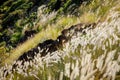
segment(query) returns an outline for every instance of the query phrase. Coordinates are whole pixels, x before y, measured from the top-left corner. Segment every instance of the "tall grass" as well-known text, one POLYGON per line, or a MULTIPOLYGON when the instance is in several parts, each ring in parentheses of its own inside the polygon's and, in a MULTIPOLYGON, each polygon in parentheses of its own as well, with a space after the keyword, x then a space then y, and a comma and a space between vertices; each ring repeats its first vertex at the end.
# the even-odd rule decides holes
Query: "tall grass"
MULTIPOLYGON (((100 20, 96 26, 96 28, 91 30, 85 29, 86 33, 87 34, 77 33, 77 34, 73 36, 71 40, 65 44, 63 49, 52 53, 48 53, 45 57, 40 57, 40 54, 37 54, 34 60, 29 62, 24 62, 26 63, 22 64, 22 61, 13 62, 18 65, 14 70, 11 65, 7 65, 3 67, 0 68, 0 79, 3 80, 22 80, 20 79, 27 80, 119 80, 120 78, 120 24, 120 13, 119 8, 120 8, 119 4, 120 3, 116 4, 119 0, 116 1, 110 0, 105 1, 104 6, 99 5, 103 3, 99 0, 96 2, 94 2, 98 0, 94 0, 91 4, 87 5, 83 12, 79 17, 71 16, 72 15, 69 16, 59 17, 56 23, 46 25, 46 29, 44 29, 39 33, 32 39, 31 39, 21 46, 15 50, 18 52, 13 52, 14 54, 19 53, 21 53, 19 55, 28 49, 30 49, 29 46, 36 43, 36 44, 40 42, 40 40, 50 38, 54 39, 59 35, 61 30, 73 24, 75 24, 81 22, 87 22, 87 23, 91 22, 95 22, 98 20, 100 20), (49 33, 51 33, 46 38, 43 37, 46 36, 45 31, 49 33), (102 6, 101 10, 98 6, 102 6), (114 3, 113 7, 112 4, 108 3, 114 3), (102 11, 100 11, 104 9, 106 10, 102 11), (25 50, 22 50, 22 46, 23 48, 25 50), (101 16, 99 15, 103 13, 101 16), (89 8, 90 10, 86 9, 89 8), (95 14, 98 13, 100 13, 99 14, 95 14), (60 27, 64 26, 63 27, 63 28, 60 27), (33 43, 30 42, 34 41, 33 42, 33 43), (107 5, 107 10, 106 8, 107 5), (52 35, 55 34, 54 36, 52 35)), ((6 59, 8 60, 13 59, 12 55, 11 58, 6 59)), ((81 14, 81 10, 83 10, 81 5, 80 10, 81 14)))

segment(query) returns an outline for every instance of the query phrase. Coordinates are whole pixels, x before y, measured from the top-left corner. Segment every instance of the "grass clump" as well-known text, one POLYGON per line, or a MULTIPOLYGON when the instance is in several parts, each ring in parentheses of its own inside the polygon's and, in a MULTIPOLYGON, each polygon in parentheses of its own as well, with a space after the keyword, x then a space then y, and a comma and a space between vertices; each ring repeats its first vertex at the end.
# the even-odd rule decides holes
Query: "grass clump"
MULTIPOLYGON (((32 38, 28 40, 22 44, 12 51, 11 52, 10 56, 2 62, 2 64, 9 63, 7 64, 12 64, 13 62, 18 64, 16 71, 11 72, 11 66, 5 66, 0 68, 1 73, 0 74, 0 79, 11 79, 16 80, 25 79, 31 80, 35 79, 40 80, 101 80, 119 80, 120 78, 120 48, 120 25, 119 27, 120 19, 120 13, 119 9, 120 7, 118 3, 119 0, 114 1, 112 0, 106 0, 108 1, 100 0, 93 0, 88 4, 84 3, 79 7, 78 12, 79 10, 78 15, 63 15, 63 14, 58 16, 59 13, 55 12, 51 13, 52 14, 38 15, 41 14, 39 11, 37 16, 41 16, 42 17, 37 17, 37 20, 33 22, 34 24, 34 29, 36 29, 40 28, 40 32, 39 32, 32 38), (40 57, 39 53, 32 62, 25 62, 24 65, 20 62, 14 62, 18 57, 29 50, 34 47, 39 43, 45 40, 50 39, 56 39, 57 36, 61 34, 60 32, 64 29, 74 24, 81 23, 81 22, 86 23, 91 23, 96 22, 97 24, 94 29, 90 30, 86 30, 86 34, 84 35, 81 33, 76 34, 78 35, 73 36, 71 40, 67 43, 65 45, 63 49, 52 53, 47 55, 44 57, 40 57), (8 74, 6 78, 5 69, 7 69, 8 74)), ((28 24, 25 26, 27 27, 30 25, 28 24)))

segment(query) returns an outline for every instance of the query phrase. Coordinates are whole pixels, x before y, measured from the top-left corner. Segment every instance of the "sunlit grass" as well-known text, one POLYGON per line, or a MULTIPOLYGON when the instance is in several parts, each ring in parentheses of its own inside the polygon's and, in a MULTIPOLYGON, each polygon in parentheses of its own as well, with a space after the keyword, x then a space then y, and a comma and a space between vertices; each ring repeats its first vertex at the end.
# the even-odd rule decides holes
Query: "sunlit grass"
POLYGON ((23 65, 22 66, 20 62, 17 62, 18 66, 17 71, 12 74, 11 73, 8 77, 8 79, 16 79, 20 80, 21 78, 26 79, 28 79, 33 80, 31 79, 53 80, 55 79, 60 80, 84 80, 100 80, 100 79, 104 80, 108 80, 110 79, 115 80, 119 80, 120 70, 120 56, 119 52, 120 46, 119 47, 120 37, 120 26, 119 28, 120 18, 118 17, 119 13, 117 12, 110 12, 113 14, 109 14, 107 18, 112 19, 110 22, 106 20, 105 22, 99 23, 95 29, 86 31, 87 33, 88 34, 84 35, 81 33, 76 34, 78 35, 74 35, 72 39, 67 43, 63 49, 64 50, 59 50, 53 53, 41 58, 39 55, 36 55, 36 58, 32 61, 34 62, 27 62, 23 65), (115 15, 117 16, 112 16, 115 15))
MULTIPOLYGON (((50 39, 56 39, 58 35, 60 35, 62 30, 69 27, 74 24, 81 23, 79 22, 87 23, 91 23, 99 21, 95 29, 87 31, 87 32, 86 36, 80 33, 77 35, 73 36, 73 38, 67 43, 63 49, 64 50, 59 50, 51 54, 41 58, 38 54, 33 61, 33 62, 28 63, 26 62, 24 66, 20 64, 20 62, 16 62, 21 65, 18 66, 18 71, 11 73, 11 71, 9 71, 9 74, 7 78, 3 77, 2 68, 0 70, 1 71, 0 75, 0 79, 9 79, 18 80, 22 79, 27 80, 35 80, 33 79, 42 80, 101 80, 99 79, 106 80, 119 80, 120 78, 120 25, 119 27, 120 21, 120 6, 116 3, 120 0, 113 1, 115 0, 106 0, 108 1, 100 0, 94 0, 88 5, 82 5, 80 8, 80 16, 69 15, 67 16, 63 15, 59 17, 58 18, 55 23, 49 24, 47 23, 45 30, 44 28, 37 34, 32 38, 20 45, 10 53, 10 55, 4 62, 3 60, 3 64, 7 63, 10 64, 14 62, 20 55, 34 47, 39 43, 45 40, 50 39), (22 68, 19 67, 23 66, 22 68)), ((9 70, 11 68, 7 67, 8 69, 9 70)), ((39 26, 41 26, 40 23, 39 26)))

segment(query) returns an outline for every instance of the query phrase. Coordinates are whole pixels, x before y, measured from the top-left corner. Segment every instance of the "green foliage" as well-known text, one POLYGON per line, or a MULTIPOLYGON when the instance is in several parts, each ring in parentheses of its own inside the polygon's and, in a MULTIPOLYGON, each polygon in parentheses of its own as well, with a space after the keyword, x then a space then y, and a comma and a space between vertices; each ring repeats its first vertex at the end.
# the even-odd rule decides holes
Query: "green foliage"
MULTIPOLYGON (((108 1, 102 0, 84 0, 87 1, 83 3, 79 2, 82 0, 61 0, 59 1, 63 1, 58 7, 56 10, 57 0, 50 0, 45 4, 47 7, 44 11, 43 13, 45 17, 45 18, 47 19, 45 24, 41 21, 39 21, 40 18, 42 19, 43 17, 37 17, 38 13, 36 11, 34 12, 31 11, 33 7, 37 4, 33 2, 35 1, 29 0, 20 0, 12 1, 14 0, 9 0, 3 3, 0 7, 0 12, 3 14, 0 14, 0 23, 0 56, 3 56, 3 53, 5 53, 11 49, 10 47, 18 46, 17 45, 17 44, 22 36, 23 36, 25 31, 28 30, 36 30, 39 32, 36 36, 35 38, 29 40, 29 42, 22 45, 17 48, 16 47, 16 52, 13 52, 14 54, 19 52, 20 53, 26 52, 26 51, 31 48, 27 47, 36 44, 38 44, 40 41, 45 40, 49 38, 54 39, 60 34, 61 30, 74 24, 82 22, 88 22, 86 23, 92 22, 96 22, 100 18, 101 21, 105 19, 108 15, 107 15, 112 8, 117 5, 117 1, 111 0, 106 0, 108 1), (52 19, 51 19, 46 18, 46 15, 48 16, 52 11, 54 11, 55 10, 59 13, 52 19), (1 39, 6 38, 2 36, 8 36, 11 38, 6 41, 5 41, 1 39), (75 12, 75 9, 78 15, 77 16, 73 16, 77 14, 69 14, 75 12), (8 48, 6 48, 8 42, 10 43, 8 48), (86 2, 89 2, 89 4, 87 3, 86 2)), ((119 46, 120 40, 114 42, 116 43, 111 45, 110 40, 113 40, 113 37, 110 37, 110 39, 104 39, 101 47, 97 47, 97 45, 89 44, 83 47, 80 44, 74 52, 70 51, 69 56, 66 56, 56 63, 49 63, 52 65, 48 66, 45 62, 42 67, 38 67, 40 68, 36 70, 38 74, 36 75, 28 75, 26 76, 15 72, 13 80, 22 80, 20 79, 27 80, 35 80, 39 78, 42 80, 48 80, 50 76, 52 79, 50 80, 59 80, 59 78, 62 71, 63 73, 63 80, 70 80, 69 76, 64 75, 65 69, 65 64, 70 63, 70 74, 72 73, 74 65, 76 64, 76 59, 77 59, 79 64, 81 64, 81 58, 80 54, 82 54, 79 49, 86 51, 87 53, 94 54, 93 56, 92 54, 92 60, 96 59, 95 60, 96 63, 97 58, 103 54, 104 53, 103 46, 104 45, 105 45, 106 53, 108 53, 113 50, 117 50, 116 51, 115 53, 119 53, 120 52, 120 48, 119 46)), ((31 72, 33 70, 37 68, 35 67, 28 69, 27 73, 31 72)), ((37 2, 41 6, 45 0, 41 0, 37 2)), ((116 80, 120 80, 119 79, 120 71, 117 75, 116 80)), ((115 54, 114 61, 118 58, 118 54, 115 54)), ((90 38, 88 36, 84 36, 85 40, 90 38)), ((5 59, 6 58, 0 58, 0 62, 5 59)), ((76 80, 80 80, 80 77, 76 77, 76 80)), ((95 74, 98 75, 100 74, 99 71, 95 74)), ((115 10, 120 11, 119 7, 115 10)), ((117 33, 118 37, 120 37, 119 33, 118 35, 117 33)), ((95 79, 98 80, 98 77, 95 79)), ((9 80, 10 76, 8 76, 9 80)), ((38 65, 37 63, 36 66, 38 65)))
POLYGON ((54 10, 56 2, 58 1, 56 0, 51 0, 48 4, 48 8, 49 6, 51 10, 54 10))
POLYGON ((18 41, 21 36, 21 33, 19 32, 15 32, 17 33, 12 34, 11 39, 11 41, 13 44, 17 42, 15 41, 18 41))
MULTIPOLYGON (((23 37, 23 35, 24 29, 27 24, 27 29, 29 30, 33 30, 33 29, 37 30, 38 28, 38 31, 41 31, 41 27, 35 28, 34 27, 34 22, 37 21, 37 12, 36 12, 38 7, 41 5, 45 4, 47 8, 45 9, 43 13, 46 14, 48 14, 55 10, 59 12, 58 13, 56 17, 52 19, 47 21, 47 22, 48 23, 44 25, 46 28, 47 24, 48 24, 55 23, 55 21, 59 18, 59 14, 73 12, 73 11, 76 7, 75 6, 79 6, 81 2, 81 0, 75 0, 77 1, 71 0, 64 1, 62 0, 52 0, 48 1, 44 0, 39 1, 35 0, 36 1, 28 0, 15 0, 17 1, 9 0, 6 1, 3 1, 3 3, 0 7, 0 12, 3 14, 0 14, 0 21, 1 25, 0 26, 1 26, 0 30, 2 30, 2 34, 4 33, 4 36, 9 36, 10 38, 10 40, 6 40, 10 42, 9 43, 13 43, 8 45, 14 45, 14 43, 17 43, 21 37, 20 36, 16 37, 11 36, 5 33, 3 32, 7 31, 7 33, 11 33, 11 35, 14 35, 13 31, 14 32, 16 32, 22 34, 23 37), (75 4, 75 5, 73 9, 70 8, 73 8, 69 6, 73 5, 74 4, 75 4), (8 30, 9 29, 13 32, 12 33, 8 30)), ((2 37, 1 39, 3 41, 4 41, 2 37)), ((5 42, 7 43, 9 42, 5 42)))

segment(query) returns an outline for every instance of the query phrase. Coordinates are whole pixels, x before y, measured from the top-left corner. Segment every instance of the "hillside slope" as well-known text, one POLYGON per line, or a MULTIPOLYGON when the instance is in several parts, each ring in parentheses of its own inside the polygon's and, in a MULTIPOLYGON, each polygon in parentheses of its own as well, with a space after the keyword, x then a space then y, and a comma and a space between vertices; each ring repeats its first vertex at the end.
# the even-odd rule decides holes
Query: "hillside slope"
MULTIPOLYGON (((23 36, 15 39, 15 43, 11 43, 12 48, 6 47, 8 46, 4 45, 8 43, 2 41, 2 45, 0 49, 2 53, 0 68, 0 79, 3 80, 22 80, 20 79, 27 80, 119 80, 120 78, 120 22, 120 5, 119 0, 113 1, 115 0, 91 0, 93 1, 85 0, 87 1, 81 0, 76 0, 74 3, 74 0, 51 0, 49 4, 48 4, 44 3, 44 5, 39 5, 38 9, 37 9, 35 18, 33 19, 28 16, 26 17, 29 18, 28 23, 22 26, 22 31, 17 31, 22 33, 23 36), (63 1, 62 6, 60 5, 56 7, 57 2, 63 1), (22 42, 16 42, 18 39, 22 39, 22 42), (29 24, 29 20, 33 22, 29 24), (10 49, 10 51, 5 49, 8 48, 10 49), (34 55, 31 56, 32 52, 34 55)), ((7 32, 17 30, 20 28, 15 28, 11 29, 6 28, 7 32)), ((20 27, 19 20, 23 21, 27 19, 19 18, 17 24, 20 27)), ((1 29, 3 32, 5 31, 1 29)), ((23 1, 19 0, 17 1, 23 1)))

